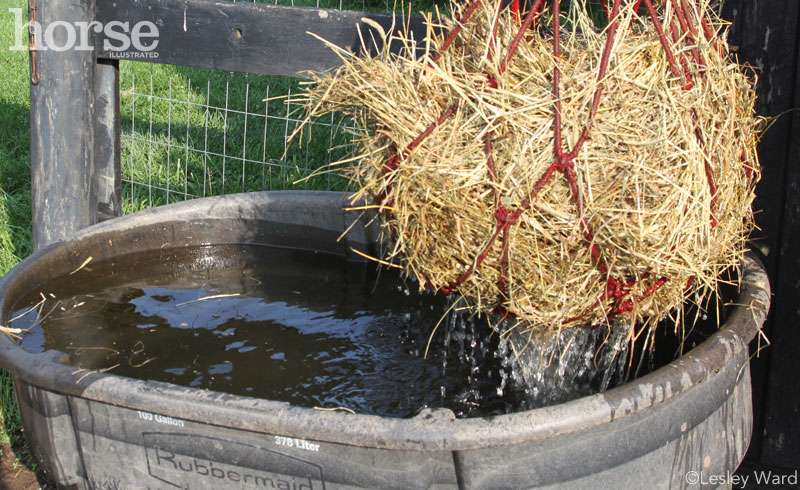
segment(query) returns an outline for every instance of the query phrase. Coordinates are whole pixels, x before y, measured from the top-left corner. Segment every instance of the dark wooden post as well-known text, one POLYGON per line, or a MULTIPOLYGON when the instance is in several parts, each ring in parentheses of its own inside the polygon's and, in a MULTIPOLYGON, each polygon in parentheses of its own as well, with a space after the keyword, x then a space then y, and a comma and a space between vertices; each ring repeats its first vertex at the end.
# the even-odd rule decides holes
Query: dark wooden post
POLYGON ((98 221, 98 211, 103 218, 119 215, 119 136, 118 67, 115 61, 97 63, 94 47, 94 35, 86 26, 95 19, 95 0, 80 0, 76 2, 31 0, 32 16, 38 24, 33 26, 34 48, 31 57, 31 153, 33 233, 34 251, 98 221))
POLYGON ((35 28, 35 41, 39 46, 31 55, 32 82, 31 87, 31 153, 33 241, 35 251, 97 221, 93 204, 93 166, 94 150, 93 139, 94 93, 94 55, 92 51, 75 49, 77 35, 69 36, 70 26, 74 34, 76 25, 94 20, 94 0, 82 0, 75 2, 30 0, 35 3, 34 14, 39 26, 35 28))
POLYGON ((763 178, 757 187, 756 220, 760 229, 754 233, 753 244, 763 253, 773 290, 772 311, 763 329, 772 345, 751 361, 754 413, 753 437, 748 454, 748 460, 772 466, 800 469, 800 397, 795 386, 800 367, 798 324, 800 317, 800 261, 797 250, 800 233, 800 201, 797 196, 800 183, 800 118, 797 111, 800 107, 800 6, 798 2, 775 2, 768 0, 728 0, 724 3, 723 16, 733 22, 729 42, 736 47, 740 60, 753 66, 759 74, 757 111, 761 115, 771 117, 769 129, 764 134, 758 149, 763 178))
POLYGON ((99 59, 95 67, 95 125, 94 129, 95 177, 97 220, 101 221, 121 215, 121 176, 120 141, 119 62, 115 60, 99 59))
MULTIPOLYGON (((780 231, 780 247, 775 251, 779 265, 772 285, 775 292, 772 325, 770 333, 771 351, 764 418, 763 442, 761 450, 761 460, 770 464, 796 470, 800 469, 800 397, 797 388, 797 377, 800 372, 800 328, 800 254, 797 249, 800 238, 800 47, 797 48, 795 63, 786 63, 786 69, 796 68, 794 82, 784 87, 785 92, 794 93, 793 108, 782 116, 791 127, 783 182, 784 206, 780 231)), ((794 44, 800 46, 800 12, 798 12, 794 44)))

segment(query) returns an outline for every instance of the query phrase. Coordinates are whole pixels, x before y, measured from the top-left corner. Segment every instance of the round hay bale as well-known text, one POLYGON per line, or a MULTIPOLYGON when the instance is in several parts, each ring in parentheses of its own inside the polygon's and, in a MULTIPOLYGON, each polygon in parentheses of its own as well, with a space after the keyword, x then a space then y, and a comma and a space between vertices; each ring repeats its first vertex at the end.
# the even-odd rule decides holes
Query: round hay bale
MULTIPOLYGON (((306 108, 311 118, 333 111, 356 112, 357 154, 341 168, 357 182, 359 196, 369 196, 380 209, 385 230, 393 245, 389 254, 425 287, 457 291, 483 311, 502 309, 533 326, 555 329, 610 321, 653 323, 691 298, 696 301, 717 286, 722 270, 738 266, 752 222, 751 204, 759 170, 755 149, 760 121, 754 115, 754 79, 730 58, 724 38, 724 24, 708 10, 706 0, 692 0, 687 10, 675 10, 669 1, 650 17, 634 13, 628 1, 614 7, 614 21, 599 29, 579 1, 559 17, 547 9, 522 18, 490 1, 451 6, 459 20, 444 20, 440 31, 430 28, 422 57, 384 51, 374 59, 340 51, 345 66, 334 72, 317 76, 307 92, 306 108)), ((386 37, 412 46, 399 28, 386 37)))

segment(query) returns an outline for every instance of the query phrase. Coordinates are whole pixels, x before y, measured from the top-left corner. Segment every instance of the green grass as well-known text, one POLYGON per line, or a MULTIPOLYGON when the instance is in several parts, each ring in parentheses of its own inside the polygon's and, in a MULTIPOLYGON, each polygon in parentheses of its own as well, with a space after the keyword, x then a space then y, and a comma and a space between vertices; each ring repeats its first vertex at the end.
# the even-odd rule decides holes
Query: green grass
POLYGON ((140 199, 150 206, 184 199, 190 196, 203 196, 271 189, 343 189, 346 184, 342 179, 326 175, 307 178, 314 171, 346 155, 349 144, 348 136, 340 131, 331 131, 331 120, 316 122, 311 138, 296 141, 287 148, 287 137, 295 128, 300 108, 285 96, 299 92, 299 80, 200 69, 127 62, 121 65, 121 85, 122 177, 125 182, 125 199, 133 210, 140 199))
MULTIPOLYGON (((344 190, 348 184, 343 178, 328 174, 311 176, 315 171, 347 155, 352 147, 350 136, 341 131, 332 131, 331 126, 347 124, 347 119, 316 121, 311 125, 311 138, 297 139, 287 147, 287 137, 295 129, 300 107, 291 98, 301 90, 300 80, 213 70, 132 62, 120 62, 123 207, 126 212, 194 197, 273 189, 311 189, 344 190)), ((294 0, 293 5, 385 12, 396 4, 387 0, 294 0)), ((413 5, 414 12, 433 9, 434 0, 424 0, 413 5)), ((292 5, 292 0, 278 0, 280 4, 292 5)))
MULTIPOLYGON (((13 25, 14 18, 8 8, 25 8, 25 0, 0 0, 0 276, 4 274, 21 260, 31 253, 30 171, 28 58, 26 51, 12 51, 7 48, 15 43, 13 25)), ((9 445, 21 443, 21 423, 13 392, 13 384, 9 373, 0 370, 0 418, 2 422, 0 429, 0 445, 9 445)))
MULTIPOLYGON (((315 121, 312 125, 311 138, 298 139, 287 147, 287 137, 295 129, 300 107, 290 98, 301 90, 300 80, 213 70, 122 61, 120 65, 123 198, 123 208, 126 212, 194 197, 273 189, 316 189, 343 190, 348 183, 340 177, 329 175, 312 175, 315 171, 347 155, 352 146, 348 135, 331 129, 331 125, 346 124, 346 120, 315 121)), ((382 0, 295 0, 293 5, 383 11, 392 5, 382 0)), ((431 0, 427 0, 414 6, 415 11, 433 6, 431 0)), ((280 0, 282 4, 291 4, 291 0, 280 0)))

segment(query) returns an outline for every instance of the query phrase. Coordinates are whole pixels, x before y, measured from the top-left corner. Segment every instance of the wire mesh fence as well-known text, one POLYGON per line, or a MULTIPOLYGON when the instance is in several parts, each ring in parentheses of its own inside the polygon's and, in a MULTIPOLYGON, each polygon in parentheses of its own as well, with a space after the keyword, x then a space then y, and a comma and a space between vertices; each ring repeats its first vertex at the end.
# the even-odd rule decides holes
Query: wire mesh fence
MULTIPOLYGON (((341 175, 328 173, 314 174, 329 164, 347 156, 353 147, 352 123, 345 117, 313 121, 301 140, 296 138, 289 145, 289 138, 302 116, 298 102, 302 79, 147 63, 122 60, 120 64, 120 118, 122 153, 122 196, 124 213, 191 198, 251 191, 283 189, 345 190, 349 184, 341 175)), ((410 11, 416 13, 448 9, 448 1, 425 0, 404 8, 400 2, 385 0, 277 0, 264 2, 283 5, 375 12, 410 11)), ((602 18, 598 0, 588 0, 588 7, 602 18)))
POLYGON ((123 195, 126 212, 196 197, 270 189, 341 189, 345 184, 341 178, 329 175, 308 178, 312 172, 345 155, 349 148, 342 121, 314 121, 311 136, 289 144, 289 138, 298 123, 299 107, 292 99, 299 89, 297 80, 170 66, 164 66, 128 62, 121 69, 121 126, 123 195))
MULTIPOLYGON (((291 189, 344 190, 348 181, 339 175, 315 172, 348 155, 352 147, 352 127, 347 117, 314 120, 302 138, 289 139, 302 116, 298 100, 302 79, 128 61, 120 61, 120 111, 123 212, 127 213, 155 206, 197 197, 264 190, 291 189)), ((390 10, 388 3, 345 0, 292 0, 273 3, 286 5, 386 12, 390 10)))

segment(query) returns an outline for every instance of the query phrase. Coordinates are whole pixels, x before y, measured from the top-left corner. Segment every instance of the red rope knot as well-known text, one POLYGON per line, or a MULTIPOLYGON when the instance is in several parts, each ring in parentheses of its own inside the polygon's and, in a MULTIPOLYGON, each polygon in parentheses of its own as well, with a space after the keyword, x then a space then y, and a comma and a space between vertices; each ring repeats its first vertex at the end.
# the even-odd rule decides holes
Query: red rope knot
POLYGON ((610 276, 607 283, 606 292, 607 297, 620 298, 628 294, 628 290, 622 282, 610 276))
MULTIPOLYGON (((567 173, 571 171, 573 167, 573 162, 578 153, 573 151, 568 154, 564 154, 563 152, 559 155, 557 157, 555 164, 557 170, 563 173, 567 173)), ((568 180, 571 178, 570 175, 566 175, 568 180)))
POLYGON ((510 210, 500 203, 494 213, 494 216, 497 221, 499 225, 505 227, 516 224, 519 220, 520 214, 517 209, 515 212, 510 210))

